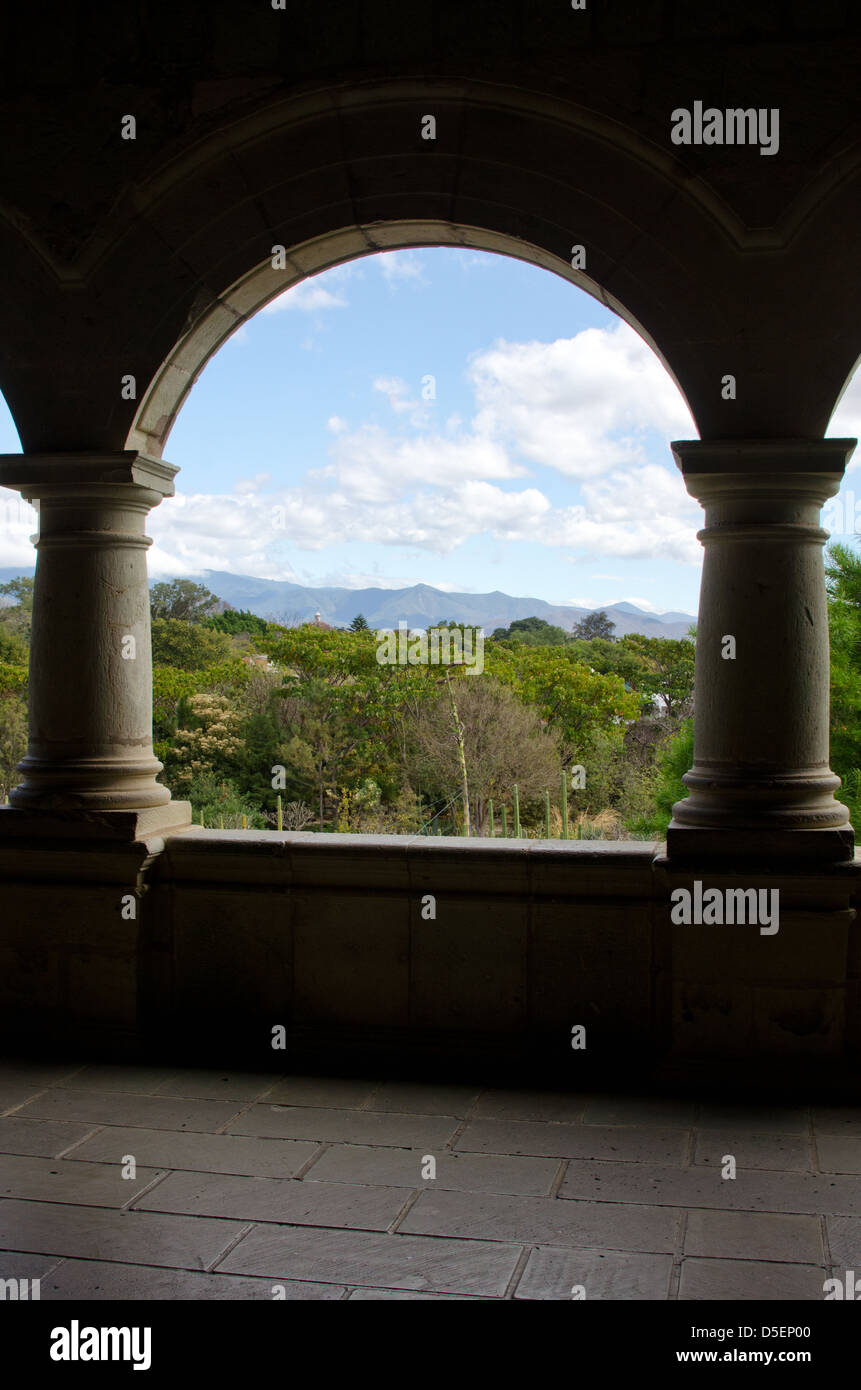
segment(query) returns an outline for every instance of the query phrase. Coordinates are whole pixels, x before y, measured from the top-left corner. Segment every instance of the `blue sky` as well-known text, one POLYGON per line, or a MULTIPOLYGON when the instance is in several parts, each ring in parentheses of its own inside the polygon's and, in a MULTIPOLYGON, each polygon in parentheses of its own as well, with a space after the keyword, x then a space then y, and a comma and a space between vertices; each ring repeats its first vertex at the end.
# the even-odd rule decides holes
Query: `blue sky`
MULTIPOLYGON (((313 584, 398 587, 422 581, 448 590, 501 591, 591 607, 626 599, 652 609, 696 612, 702 556, 696 535, 703 513, 687 495, 669 452, 670 439, 697 437, 691 418, 673 382, 641 338, 589 296, 550 272, 507 257, 450 248, 388 252, 339 266, 290 290, 244 325, 210 362, 185 403, 164 454, 180 468, 176 496, 150 516, 150 572, 157 577, 197 574, 209 568, 313 584)), ((30 511, 1 489, 0 565, 33 564, 30 511)), ((861 523, 861 471, 848 473, 841 507, 824 521, 838 534, 861 523)), ((861 373, 834 415, 829 434, 861 433, 861 373)), ((9 413, 0 405, 0 452, 20 448, 9 413)))

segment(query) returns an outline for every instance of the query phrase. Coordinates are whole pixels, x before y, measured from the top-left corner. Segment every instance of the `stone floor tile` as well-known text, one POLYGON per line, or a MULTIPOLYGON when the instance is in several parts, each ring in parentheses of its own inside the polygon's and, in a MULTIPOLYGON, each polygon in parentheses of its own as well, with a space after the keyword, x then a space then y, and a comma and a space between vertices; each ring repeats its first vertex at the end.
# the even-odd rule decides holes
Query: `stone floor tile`
POLYGON ((345 1284, 423 1291, 478 1294, 499 1298, 505 1293, 520 1254, 520 1244, 440 1239, 267 1225, 253 1228, 220 1263, 219 1271, 345 1284))
POLYGON ((287 1076, 276 1082, 266 1098, 268 1103, 289 1106, 304 1106, 327 1109, 359 1109, 369 1101, 381 1084, 379 1080, 368 1079, 308 1076, 287 1076))
POLYGON ((157 1086, 168 1080, 174 1070, 169 1066, 154 1067, 102 1064, 92 1064, 83 1067, 54 1084, 63 1087, 79 1090, 133 1094, 153 1094, 157 1086))
POLYGON ((418 1188, 435 1188, 528 1195, 548 1195, 560 1165, 556 1159, 531 1158, 436 1152, 436 1179, 422 1179, 422 1168, 426 1153, 420 1150, 341 1145, 326 1149, 304 1176, 304 1182, 348 1182, 418 1188))
POLYGON ((135 1209, 229 1218, 238 1220, 303 1225, 313 1225, 384 1231, 390 1226, 404 1205, 407 1195, 403 1188, 372 1187, 334 1183, 305 1183, 292 1180, 190 1173, 171 1174, 142 1198, 135 1209))
POLYGON ((542 1246, 532 1251, 514 1294, 515 1299, 571 1300, 574 1286, 583 1285, 586 1300, 667 1300, 673 1261, 670 1254, 659 1255, 628 1252, 624 1253, 565 1249, 542 1246))
POLYGON ((861 1138, 861 1106, 843 1106, 841 1107, 815 1107, 812 1112, 814 1129, 817 1136, 826 1135, 838 1136, 844 1138, 861 1138))
POLYGON ((0 1119, 0 1153, 54 1157, 92 1133, 96 1127, 92 1124, 57 1122, 45 1120, 31 1120, 13 1116, 0 1119))
POLYGON ((81 1258, 199 1270, 209 1269, 246 1228, 242 1222, 157 1214, 148 1212, 106 1210, 65 1204, 0 1199, 0 1246, 24 1252, 39 1252, 81 1258))
POLYGON ((752 1168, 785 1171, 811 1171, 810 1145, 806 1137, 776 1133, 768 1134, 757 1134, 728 1129, 697 1129, 695 1137, 694 1165, 721 1168, 724 1155, 731 1154, 736 1160, 737 1170, 752 1168))
POLYGON ((0 1198, 11 1198, 36 1202, 71 1203, 99 1207, 121 1207, 127 1204, 159 1175, 159 1170, 137 1167, 135 1179, 123 1179, 120 1164, 69 1163, 62 1159, 39 1158, 30 1156, 0 1155, 0 1198))
POLYGON ((806 1264, 823 1263, 820 1217, 767 1212, 717 1211, 696 1210, 689 1212, 684 1244, 685 1255, 719 1258, 779 1261, 806 1264))
MULTIPOLYGON (((322 1148, 319 1144, 307 1141, 265 1139, 227 1134, 201 1134, 188 1131, 153 1130, 140 1128, 111 1127, 101 1130, 92 1138, 72 1151, 67 1161, 117 1162, 117 1155, 132 1153, 137 1162, 161 1169, 184 1170, 275 1178, 290 1178, 322 1148)), ((2 1150, 2 1121, 0 1121, 0 1150, 2 1150)))
POLYGON ((457 1139, 456 1149, 462 1151, 588 1159, 601 1159, 635 1163, 682 1164, 687 1151, 688 1135, 687 1130, 652 1127, 603 1127, 578 1124, 546 1124, 485 1119, 472 1119, 457 1139))
POLYGON ((454 1134, 460 1122, 454 1116, 420 1116, 342 1109, 319 1109, 308 1106, 286 1107, 257 1104, 228 1126, 230 1133, 271 1137, 365 1144, 412 1148, 421 1146, 426 1153, 443 1147, 454 1134))
POLYGON ((847 1269, 851 1268, 855 1271, 861 1285, 861 1217, 844 1217, 827 1215, 826 1220, 827 1237, 833 1264, 847 1269))
POLYGON ((756 1210, 822 1214, 833 1212, 849 1215, 861 1212, 861 1183, 849 1176, 808 1174, 749 1169, 740 1171, 736 1180, 721 1180, 718 1170, 702 1166, 685 1169, 650 1164, 594 1163, 571 1162, 558 1194, 563 1199, 612 1201, 722 1210, 756 1210))
POLYGON ((430 1084, 419 1082, 390 1082, 382 1085, 371 1097, 367 1104, 368 1110, 427 1115, 441 1114, 462 1119, 471 1111, 480 1093, 480 1088, 467 1086, 430 1084))
POLYGON ((35 1083, 29 1084, 23 1083, 19 1084, 11 1082, 0 1082, 0 1114, 17 1113, 20 1108, 44 1093, 50 1094, 46 1085, 35 1083))
POLYGON ((404 1233, 466 1238, 476 1240, 509 1240, 532 1244, 571 1245, 626 1251, 673 1252, 679 1213, 670 1207, 654 1208, 605 1202, 569 1202, 551 1198, 517 1197, 445 1191, 423 1191, 398 1229, 404 1233))
POLYGON ((422 1293, 405 1290, 387 1289, 356 1289, 349 1294, 348 1301, 487 1301, 481 1297, 473 1295, 433 1293, 422 1293))
MULTIPOLYGON (((50 1271, 56 1267, 62 1257, 0 1250, 0 1281, 7 1279, 35 1279, 44 1280, 50 1271)), ((44 1297, 44 1291, 40 1289, 40 1297, 44 1297)), ((0 1290, 0 1299, 4 1296, 0 1290)))
POLYGON ((171 1130, 185 1130, 209 1133, 219 1130, 242 1111, 242 1104, 238 1102, 219 1102, 207 1100, 177 1100, 148 1095, 82 1091, 58 1088, 46 1092, 17 1113, 23 1118, 36 1118, 171 1130))
POLYGON ((637 1095, 623 1096, 607 1094, 588 1097, 583 1122, 589 1125, 630 1125, 657 1126, 667 1128, 690 1128, 695 1120, 698 1108, 696 1102, 666 1098, 637 1095))
POLYGON ((809 1132, 809 1119, 806 1107, 773 1107, 750 1104, 729 1105, 710 1102, 703 1102, 696 1124, 698 1129, 726 1130, 764 1134, 775 1133, 806 1136, 809 1132))
POLYGON ((825 1270, 819 1266, 739 1260, 686 1258, 682 1265, 678 1300, 683 1301, 785 1301, 822 1301, 825 1270))
MULTIPOLYGON (((147 1266, 67 1259, 57 1266, 41 1287, 42 1300, 125 1301, 274 1301, 274 1281, 270 1279, 200 1273, 147 1266)), ((280 1281, 283 1301, 336 1300, 344 1296, 346 1291, 336 1285, 295 1281, 280 1281)))
POLYGON ((172 1072, 167 1080, 156 1087, 156 1094, 164 1097, 250 1102, 265 1096, 283 1080, 283 1073, 250 1073, 196 1069, 183 1069, 172 1072))
POLYGON ((861 1174, 861 1134, 857 1137, 846 1137, 824 1134, 817 1134, 816 1145, 819 1168, 824 1172, 855 1174, 861 1174))
POLYGON ((473 1118, 521 1121, 581 1122, 589 1096, 572 1092, 547 1092, 518 1089, 489 1089, 481 1094, 473 1113, 473 1118))

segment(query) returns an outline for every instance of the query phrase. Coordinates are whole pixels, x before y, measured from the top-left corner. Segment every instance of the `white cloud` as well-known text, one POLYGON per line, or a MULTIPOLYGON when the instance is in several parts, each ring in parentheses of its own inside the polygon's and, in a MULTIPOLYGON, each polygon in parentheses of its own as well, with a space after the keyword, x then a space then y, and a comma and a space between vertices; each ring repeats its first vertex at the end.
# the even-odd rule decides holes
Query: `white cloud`
POLYGON ((418 407, 418 402, 410 399, 408 385, 403 379, 398 377, 386 378, 380 377, 373 380, 373 389, 386 395, 390 408, 396 413, 400 414, 418 407))
POLYGON ((296 310, 306 313, 310 313, 335 308, 346 307, 348 300, 342 295, 314 282, 313 277, 299 282, 263 307, 262 313, 277 313, 286 310, 296 310))
POLYGON ((7 567, 32 567, 36 560, 36 551, 30 539, 38 530, 39 523, 37 510, 25 501, 18 493, 6 488, 0 488, 0 565, 7 567))
POLYGON ((428 283, 426 279, 421 261, 414 253, 408 250, 397 250, 378 254, 375 259, 387 284, 391 287, 406 281, 412 281, 424 284, 428 283))
POLYGON ((263 489, 271 480, 271 474, 267 472, 256 473, 252 479, 240 479, 234 485, 234 492, 241 494, 255 493, 263 489))
POLYGON ((527 458, 575 478, 586 479, 605 473, 611 468, 645 460, 643 434, 654 429, 668 438, 695 435, 694 424, 674 383, 651 350, 629 326, 622 322, 609 329, 588 328, 573 338, 546 343, 509 343, 502 341, 474 357, 469 371, 479 407, 472 426, 477 433, 503 441, 527 458))
MULTIPOLYGON (((336 414, 328 418, 330 463, 307 471, 299 485, 262 492, 271 479, 261 474, 232 496, 182 496, 154 511, 150 529, 157 542, 152 561, 187 569, 219 568, 272 577, 298 549, 316 553, 352 541, 395 547, 411 546, 444 556, 482 533, 501 541, 525 541, 556 549, 568 560, 597 556, 671 560, 697 566, 703 556, 695 535, 702 515, 674 466, 647 462, 645 435, 651 430, 668 437, 693 434, 692 423, 673 383, 645 345, 625 324, 552 343, 499 344, 474 358, 469 369, 478 407, 469 427, 450 416, 444 433, 432 432, 406 381, 393 375, 374 378, 373 389, 387 397, 399 429, 394 433, 370 423, 352 428, 336 414), (515 480, 537 475, 541 465, 552 469, 554 486, 510 486, 515 480), (572 501, 557 501, 560 473, 568 478, 572 501)), ((602 582, 621 583, 619 576, 593 575, 602 582)))
POLYGON ((341 437, 332 447, 334 474, 339 487, 353 498, 382 502, 404 494, 413 486, 425 483, 444 489, 459 483, 464 479, 498 479, 522 476, 526 470, 513 462, 499 444, 473 435, 450 438, 440 436, 394 437, 376 426, 365 426, 355 432, 341 437))
POLYGON ((430 427, 431 419, 431 409, 429 404, 411 398, 409 385, 400 377, 380 377, 373 380, 373 389, 385 395, 392 410, 396 415, 404 416, 409 413, 409 425, 415 429, 426 429, 430 427))

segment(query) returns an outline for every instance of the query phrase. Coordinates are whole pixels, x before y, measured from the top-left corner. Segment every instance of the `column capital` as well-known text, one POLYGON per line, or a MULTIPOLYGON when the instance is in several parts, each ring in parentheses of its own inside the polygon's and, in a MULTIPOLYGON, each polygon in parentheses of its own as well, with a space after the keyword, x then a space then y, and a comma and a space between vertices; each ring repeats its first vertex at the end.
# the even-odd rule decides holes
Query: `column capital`
POLYGON ((684 478, 688 492, 705 506, 712 502, 765 498, 805 501, 819 507, 838 491, 847 464, 857 444, 855 439, 789 439, 749 439, 674 441, 670 446, 676 463, 684 478))
POLYGON ((0 485, 17 490, 28 500, 49 496, 106 494, 114 489, 141 488, 152 496, 151 506, 174 494, 174 480, 179 467, 133 450, 122 450, 110 452, 88 451, 51 452, 34 454, 0 454, 0 485))

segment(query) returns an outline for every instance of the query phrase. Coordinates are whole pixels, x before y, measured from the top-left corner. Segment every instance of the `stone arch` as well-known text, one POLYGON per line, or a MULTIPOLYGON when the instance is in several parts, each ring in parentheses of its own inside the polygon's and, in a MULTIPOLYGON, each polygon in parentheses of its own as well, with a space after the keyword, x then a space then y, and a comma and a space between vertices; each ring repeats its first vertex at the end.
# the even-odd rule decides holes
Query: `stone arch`
MULTIPOLYGON (((714 380, 726 361, 720 345, 733 343, 734 360, 761 354, 759 343, 746 344, 738 326, 749 305, 750 285, 734 271, 767 255, 781 239, 748 230, 733 209, 654 139, 572 103, 496 84, 436 80, 364 83, 282 98, 219 124, 203 138, 178 146, 124 189, 86 240, 63 262, 22 232, 4 229, 16 241, 19 272, 32 278, 37 261, 40 297, 25 307, 12 293, 1 308, 24 351, 8 365, 27 450, 117 448, 146 433, 157 445, 194 375, 229 330, 265 301, 265 285, 255 277, 273 244, 285 245, 298 276, 377 249, 401 245, 473 244, 524 257, 576 281, 633 323, 670 369, 703 433, 713 420, 714 380), (429 150, 420 137, 420 115, 430 107, 438 114, 438 147, 429 150), (136 375, 137 401, 119 400, 119 370, 136 375), (570 247, 586 246, 586 276, 570 273, 570 247), (42 385, 52 375, 56 388, 47 399, 42 385)), ((732 430, 744 434, 760 406, 751 395, 735 414, 732 430)), ((271 294, 290 283, 282 275, 271 294)))
POLYGON ((203 313, 162 363, 144 396, 124 446, 159 458, 186 397, 205 366, 234 332, 271 300, 305 279, 345 262, 390 250, 434 246, 460 247, 499 253, 543 268, 582 289, 629 324, 651 348, 674 381, 684 400, 684 391, 657 343, 622 303, 589 276, 525 241, 482 229, 442 222, 434 223, 410 221, 341 229, 286 251, 287 270, 273 269, 270 257, 233 284, 203 313))

